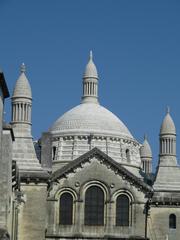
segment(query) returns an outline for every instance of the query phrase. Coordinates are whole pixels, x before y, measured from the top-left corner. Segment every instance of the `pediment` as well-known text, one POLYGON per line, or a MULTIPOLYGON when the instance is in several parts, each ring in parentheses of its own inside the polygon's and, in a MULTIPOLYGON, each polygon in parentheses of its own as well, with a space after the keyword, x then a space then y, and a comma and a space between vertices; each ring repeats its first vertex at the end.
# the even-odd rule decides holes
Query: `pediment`
POLYGON ((125 168, 122 164, 120 164, 113 160, 113 159, 97 148, 93 148, 93 149, 74 160, 62 168, 53 173, 51 178, 51 182, 56 182, 63 178, 67 178, 69 174, 71 174, 76 173, 77 169, 82 168, 85 164, 90 163, 95 159, 101 163, 102 164, 106 165, 106 167, 112 171, 117 175, 121 176, 123 180, 129 181, 131 185, 135 185, 138 189, 147 192, 151 192, 152 188, 141 179, 136 176, 131 172, 125 168))

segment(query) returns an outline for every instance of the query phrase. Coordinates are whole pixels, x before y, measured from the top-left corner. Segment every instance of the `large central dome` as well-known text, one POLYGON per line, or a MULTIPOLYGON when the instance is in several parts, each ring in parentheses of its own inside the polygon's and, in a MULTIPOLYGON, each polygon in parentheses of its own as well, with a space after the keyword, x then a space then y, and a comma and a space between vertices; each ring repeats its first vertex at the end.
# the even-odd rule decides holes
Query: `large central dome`
POLYGON ((98 101, 98 84, 99 80, 97 70, 95 65, 93 61, 92 52, 90 52, 90 58, 88 63, 86 66, 85 71, 83 77, 83 90, 82 103, 74 108, 67 112, 57 120, 51 128, 50 131, 53 135, 75 134, 75 135, 80 134, 87 134, 85 135, 98 134, 104 136, 117 136, 117 137, 121 136, 127 138, 133 138, 127 127, 123 124, 121 120, 108 110, 100 105, 98 101))
POLYGON ((53 171, 55 171, 74 159, 84 154, 94 147, 98 148, 116 161, 124 164, 139 167, 141 163, 139 152, 139 144, 133 137, 127 128, 121 120, 111 112, 99 104, 98 97, 98 87, 99 79, 96 67, 93 61, 91 52, 89 61, 85 69, 83 77, 83 92, 81 104, 73 108, 60 117, 52 126, 49 130, 51 138, 52 154, 52 161, 53 171))
POLYGON ((58 119, 50 129, 51 133, 59 135, 68 134, 78 133, 81 134, 85 133, 88 134, 95 134, 93 133, 109 136, 107 135, 114 136, 120 136, 129 138, 133 138, 131 134, 127 128, 118 117, 117 117, 111 112, 97 103, 93 103, 87 102, 88 103, 83 103, 75 107, 66 113, 58 119))

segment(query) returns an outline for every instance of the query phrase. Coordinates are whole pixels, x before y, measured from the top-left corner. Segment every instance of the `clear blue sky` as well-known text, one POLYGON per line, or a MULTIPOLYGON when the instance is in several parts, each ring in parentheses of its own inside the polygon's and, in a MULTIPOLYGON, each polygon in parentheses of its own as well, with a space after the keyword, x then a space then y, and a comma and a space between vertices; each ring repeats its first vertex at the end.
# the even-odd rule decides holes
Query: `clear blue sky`
MULTIPOLYGON (((42 132, 47 130, 58 117, 71 108, 79 103, 82 91, 82 75, 88 58, 89 50, 93 50, 95 62, 97 66, 100 78, 99 87, 100 102, 119 117, 126 124, 133 135, 138 141, 142 142, 144 133, 147 133, 153 152, 155 166, 157 161, 159 144, 158 137, 160 126, 165 113, 166 105, 170 106, 172 116, 176 125, 178 136, 180 132, 180 1, 153 0, 149 1, 140 0, 42 0, 0 0, 0 66, 4 71, 11 94, 14 85, 19 75, 19 65, 24 61, 27 67, 27 75, 33 90, 33 137, 39 138, 42 132)), ((6 100, 6 120, 10 122, 10 100, 6 100)), ((177 140, 178 148, 178 156, 180 156, 180 135, 177 140)))

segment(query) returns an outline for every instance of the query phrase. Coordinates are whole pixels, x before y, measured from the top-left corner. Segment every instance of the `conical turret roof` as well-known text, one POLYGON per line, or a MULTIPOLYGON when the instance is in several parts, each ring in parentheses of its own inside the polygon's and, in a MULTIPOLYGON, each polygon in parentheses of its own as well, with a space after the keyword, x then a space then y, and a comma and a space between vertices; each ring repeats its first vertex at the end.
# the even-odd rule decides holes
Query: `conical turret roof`
POLYGON ((152 153, 151 148, 148 141, 146 136, 145 135, 143 145, 141 146, 140 151, 140 155, 141 157, 146 158, 147 157, 148 158, 152 158, 152 153))
POLYGON ((21 73, 18 79, 14 88, 13 94, 12 96, 13 98, 18 97, 23 97, 32 98, 32 96, 31 87, 27 78, 25 74, 26 68, 25 70, 25 66, 23 63, 21 66, 21 73))
POLYGON ((162 123, 160 131, 160 135, 169 134, 177 135, 176 134, 176 130, 174 122, 170 114, 169 108, 168 107, 166 115, 162 123))
POLYGON ((89 78, 94 78, 98 79, 98 76, 97 69, 93 61, 93 55, 91 50, 90 53, 89 62, 87 63, 83 77, 84 79, 89 78))

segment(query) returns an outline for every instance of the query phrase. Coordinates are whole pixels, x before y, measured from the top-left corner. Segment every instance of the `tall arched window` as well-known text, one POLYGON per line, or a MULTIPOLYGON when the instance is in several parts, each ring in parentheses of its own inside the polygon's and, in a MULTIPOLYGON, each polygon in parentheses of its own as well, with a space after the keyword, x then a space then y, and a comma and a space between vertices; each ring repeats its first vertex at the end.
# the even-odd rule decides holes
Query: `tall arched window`
POLYGON ((63 193, 60 197, 60 210, 59 223, 62 225, 72 225, 73 209, 73 198, 71 194, 66 192, 67 193, 63 193))
POLYGON ((102 189, 100 187, 96 186, 92 186, 87 189, 85 196, 85 225, 104 225, 104 193, 102 189))
POLYGON ((172 229, 176 229, 176 215, 174 214, 170 214, 169 217, 169 228, 172 229))
POLYGON ((124 194, 122 194, 118 196, 116 200, 116 225, 119 226, 129 226, 129 220, 130 208, 130 204, 128 196, 124 194))

